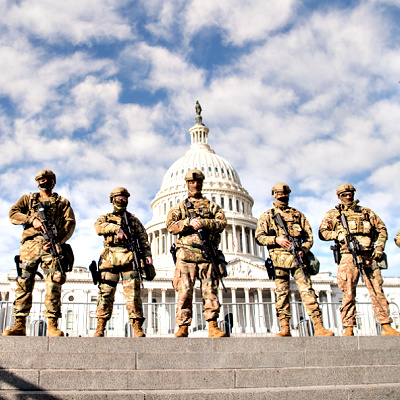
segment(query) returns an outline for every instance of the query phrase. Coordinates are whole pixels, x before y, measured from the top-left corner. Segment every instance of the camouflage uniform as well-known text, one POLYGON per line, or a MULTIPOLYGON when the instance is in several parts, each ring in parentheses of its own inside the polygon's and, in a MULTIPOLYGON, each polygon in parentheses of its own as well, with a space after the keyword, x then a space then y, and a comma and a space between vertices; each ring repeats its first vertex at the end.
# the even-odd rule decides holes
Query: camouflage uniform
POLYGON ((302 243, 302 248, 305 253, 309 252, 313 242, 313 237, 311 228, 307 220, 303 214, 297 210, 293 208, 285 206, 280 206, 274 203, 273 208, 262 214, 258 221, 255 236, 257 243, 267 247, 273 264, 275 268, 276 300, 276 306, 277 316, 282 326, 282 319, 287 321, 291 319, 289 294, 290 292, 290 273, 294 278, 307 312, 314 320, 321 320, 321 313, 316 296, 311 284, 311 279, 305 279, 301 268, 296 268, 293 255, 288 251, 276 243, 276 237, 285 235, 282 229, 276 223, 273 217, 276 213, 280 213, 287 227, 289 234, 295 237, 301 237, 302 243))
POLYGON ((400 231, 399 231, 396 236, 394 240, 397 246, 400 247, 400 231))
MULTIPOLYGON (((142 303, 140 296, 140 280, 137 272, 134 271, 132 262, 133 258, 132 252, 127 250, 126 239, 119 239, 117 235, 121 227, 121 214, 117 213, 109 213, 98 218, 95 224, 95 228, 98 235, 104 236, 104 250, 101 255, 101 262, 99 266, 102 281, 99 286, 97 305, 97 317, 107 321, 111 318, 116 289, 121 273, 126 306, 130 321, 139 320, 144 322, 142 303)), ((145 257, 151 258, 152 256, 147 234, 144 227, 137 217, 127 212, 128 217, 132 232, 138 238, 145 257)))
MULTIPOLYGON (((220 306, 217 295, 218 293, 218 283, 211 278, 212 265, 209 260, 205 259, 201 249, 192 246, 195 244, 201 245, 201 241, 196 232, 190 225, 190 220, 185 200, 173 208, 169 211, 166 224, 168 231, 175 235, 179 235, 177 242, 177 261, 174 276, 173 285, 178 294, 178 301, 176 313, 176 324, 179 326, 186 325, 190 325, 192 318, 192 306, 193 290, 196 277, 201 280, 202 293, 203 297, 203 311, 206 321, 215 320, 219 314, 220 306)), ((202 227, 210 231, 210 240, 217 247, 220 241, 220 234, 224 229, 227 223, 224 213, 218 205, 203 197, 193 201, 193 211, 200 216, 202 227)))
POLYGON ((46 288, 45 303, 46 308, 45 317, 61 318, 61 288, 66 280, 66 275, 58 269, 56 260, 52 258, 51 254, 43 249, 44 240, 42 231, 35 229, 32 224, 34 219, 38 217, 33 207, 37 202, 50 201, 51 205, 47 210, 46 215, 49 221, 55 224, 58 234, 58 243, 63 244, 72 236, 75 226, 75 219, 73 211, 68 200, 54 193, 49 197, 40 197, 38 193, 24 195, 14 204, 9 213, 9 217, 11 222, 16 225, 24 225, 24 230, 21 241, 22 245, 19 251, 22 273, 17 279, 17 286, 14 305, 14 317, 24 317, 28 316, 32 305, 32 292, 35 284, 34 277, 40 263, 45 275, 46 288))
POLYGON ((389 315, 389 306, 382 289, 383 279, 374 259, 371 257, 375 246, 384 249, 387 238, 387 233, 385 225, 378 215, 368 208, 358 206, 358 199, 349 205, 339 204, 336 208, 329 211, 325 214, 319 229, 319 236, 323 241, 333 240, 337 240, 340 245, 341 260, 338 268, 337 279, 338 285, 343 293, 343 297, 341 311, 342 325, 345 327, 352 327, 356 326, 356 321, 355 317, 356 313, 355 305, 357 284, 359 277, 359 272, 353 261, 353 257, 347 248, 345 236, 346 232, 338 219, 340 214, 339 210, 346 215, 350 231, 358 241, 362 249, 363 273, 365 284, 369 291, 372 305, 374 311, 377 319, 380 324, 390 324, 392 320, 389 315))

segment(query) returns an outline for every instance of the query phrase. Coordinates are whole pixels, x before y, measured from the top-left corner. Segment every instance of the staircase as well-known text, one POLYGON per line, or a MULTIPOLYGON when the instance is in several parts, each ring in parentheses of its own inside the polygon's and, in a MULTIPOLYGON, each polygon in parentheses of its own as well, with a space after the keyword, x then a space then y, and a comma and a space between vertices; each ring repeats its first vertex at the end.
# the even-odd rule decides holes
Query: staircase
POLYGON ((90 338, 66 337, 57 338, 37 337, 0 337, 0 399, 74 399, 193 400, 231 400, 286 399, 297 400, 308 399, 338 400, 400 399, 400 337, 350 337, 244 338, 90 338))

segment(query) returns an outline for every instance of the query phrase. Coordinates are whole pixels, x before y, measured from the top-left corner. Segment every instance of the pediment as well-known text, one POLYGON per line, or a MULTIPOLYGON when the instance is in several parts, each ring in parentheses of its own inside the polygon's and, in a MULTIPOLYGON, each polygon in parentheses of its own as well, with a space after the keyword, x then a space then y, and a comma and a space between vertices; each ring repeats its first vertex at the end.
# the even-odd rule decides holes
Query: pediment
POLYGON ((227 269, 228 277, 225 279, 264 279, 268 280, 268 274, 266 270, 262 264, 251 262, 238 257, 228 262, 227 269))

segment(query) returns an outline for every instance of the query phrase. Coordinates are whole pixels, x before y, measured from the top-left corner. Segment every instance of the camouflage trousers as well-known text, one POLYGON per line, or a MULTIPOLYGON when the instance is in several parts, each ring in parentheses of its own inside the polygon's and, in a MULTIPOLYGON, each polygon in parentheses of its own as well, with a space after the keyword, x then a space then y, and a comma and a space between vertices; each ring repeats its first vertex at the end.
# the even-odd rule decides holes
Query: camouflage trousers
POLYGON ((139 319, 144 322, 142 302, 140 295, 141 293, 140 281, 137 272, 133 270, 132 263, 118 267, 119 272, 115 271, 116 267, 103 260, 100 268, 102 281, 99 285, 99 288, 97 302, 97 317, 109 320, 112 314, 115 297, 116 288, 121 274, 125 301, 129 318, 131 322, 135 319, 139 319), (101 268, 113 269, 112 272, 104 270, 101 268))
POLYGON ((52 258, 51 254, 42 249, 44 241, 42 237, 36 237, 32 240, 26 240, 22 245, 19 252, 22 272, 22 276, 17 278, 17 287, 15 295, 14 308, 14 317, 24 317, 28 316, 32 305, 32 294, 35 284, 34 277, 40 263, 45 275, 45 283, 46 291, 44 304, 46 308, 45 317, 50 317, 59 318, 62 316, 61 311, 61 289, 66 280, 66 275, 56 270, 56 261, 52 258))
POLYGON ((185 261, 180 258, 178 253, 173 283, 174 289, 178 292, 178 296, 176 312, 176 323, 178 326, 185 325, 190 325, 192 320, 192 309, 193 291, 196 277, 201 280, 201 284, 203 301, 203 312, 204 316, 207 321, 217 318, 220 310, 220 304, 218 298, 218 283, 211 278, 212 264, 204 260, 204 262, 191 262, 185 261))
MULTIPOLYGON (((337 280, 338 286, 343 293, 342 305, 340 309, 341 313, 342 324, 344 327, 356 326, 356 308, 355 304, 356 300, 356 289, 359 276, 359 270, 354 266, 352 254, 341 254, 341 261, 338 268, 337 280)), ((365 283, 370 295, 373 310, 377 319, 378 323, 382 324, 391 323, 392 319, 390 318, 389 307, 387 300, 382 289, 383 279, 379 268, 372 270, 373 260, 369 252, 367 255, 363 255, 364 267, 364 271, 363 275, 365 283)))
POLYGON ((290 312, 290 273, 294 278, 302 300, 308 315, 314 320, 322 322, 322 317, 316 295, 312 287, 310 277, 306 281, 303 275, 301 268, 283 268, 275 267, 276 276, 275 280, 276 288, 276 312, 279 320, 289 320, 292 316, 290 312))

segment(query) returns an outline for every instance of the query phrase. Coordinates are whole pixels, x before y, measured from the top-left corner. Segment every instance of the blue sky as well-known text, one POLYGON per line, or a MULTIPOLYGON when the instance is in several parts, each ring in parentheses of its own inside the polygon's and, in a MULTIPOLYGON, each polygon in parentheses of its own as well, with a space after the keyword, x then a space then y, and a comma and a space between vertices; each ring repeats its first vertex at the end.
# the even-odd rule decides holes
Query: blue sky
POLYGON ((305 213, 312 225, 315 236, 314 250, 322 262, 322 270, 336 271, 328 244, 320 242, 316 235, 322 216, 338 202, 334 191, 340 183, 349 182, 356 186, 360 204, 372 208, 387 224, 389 235, 387 250, 390 268, 386 275, 400 276, 400 251, 392 241, 400 226, 397 203, 400 196, 400 103, 399 0, 318 2, 314 1, 216 0, 149 0, 145 1, 75 0, 61 3, 50 0, 0 1, 0 11, 3 22, 0 29, 0 139, 2 156, 0 160, 0 271, 7 272, 13 268, 13 255, 18 252, 22 228, 10 224, 7 212, 21 195, 37 190, 34 177, 40 169, 49 168, 57 173, 56 191, 71 200, 77 219, 77 229, 71 241, 78 265, 87 265, 98 257, 102 244, 101 238, 96 236, 93 225, 98 216, 110 210, 108 195, 115 186, 126 186, 132 193, 130 209, 145 223, 151 219, 150 205, 169 166, 185 152, 190 143, 188 129, 194 124, 194 101, 199 100, 203 109, 203 121, 210 129, 210 146, 235 167, 244 186, 255 200, 253 214, 257 217, 271 205, 270 188, 277 182, 287 182, 292 188, 291 204, 305 213))

